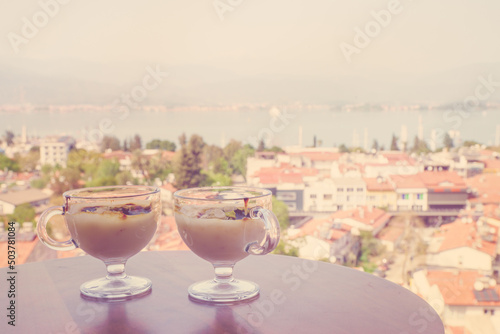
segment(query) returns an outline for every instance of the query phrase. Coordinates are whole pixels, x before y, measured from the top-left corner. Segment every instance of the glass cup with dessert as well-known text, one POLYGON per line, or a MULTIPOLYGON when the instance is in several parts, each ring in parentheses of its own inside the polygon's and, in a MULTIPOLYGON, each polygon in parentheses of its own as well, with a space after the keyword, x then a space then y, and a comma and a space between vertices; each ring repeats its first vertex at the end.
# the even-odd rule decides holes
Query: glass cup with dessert
POLYGON ((272 211, 272 192, 266 189, 246 187, 207 187, 180 190, 174 193, 175 218, 179 233, 185 243, 195 254, 211 263, 214 267, 215 279, 195 283, 188 288, 189 296, 198 301, 214 303, 231 303, 255 297, 259 294, 259 286, 253 282, 235 279, 232 274, 234 265, 249 255, 263 255, 273 251, 279 242, 280 232, 278 220, 272 211))
POLYGON ((37 228, 39 239, 47 246, 55 250, 62 251, 80 248, 88 254, 103 261, 107 270, 107 276, 87 282, 81 285, 80 290, 83 295, 91 298, 104 299, 126 299, 149 292, 152 285, 151 281, 146 278, 125 275, 125 265, 128 259, 146 247, 155 233, 161 216, 161 200, 159 188, 144 186, 110 186, 106 187, 83 188, 68 191, 63 194, 65 202, 62 207, 50 207, 40 217, 37 228), (63 215, 71 237, 68 241, 55 241, 47 232, 47 224, 54 215, 63 215))

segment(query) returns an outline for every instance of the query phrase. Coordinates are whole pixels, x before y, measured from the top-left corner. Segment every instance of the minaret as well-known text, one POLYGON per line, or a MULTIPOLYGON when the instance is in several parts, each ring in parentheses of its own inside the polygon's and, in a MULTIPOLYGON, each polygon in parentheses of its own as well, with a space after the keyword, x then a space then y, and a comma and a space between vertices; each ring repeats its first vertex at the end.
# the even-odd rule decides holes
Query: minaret
POLYGON ((437 133, 436 129, 432 129, 431 133, 430 144, 430 146, 429 144, 431 150, 434 151, 437 149, 437 142, 436 144, 437 137, 437 133))

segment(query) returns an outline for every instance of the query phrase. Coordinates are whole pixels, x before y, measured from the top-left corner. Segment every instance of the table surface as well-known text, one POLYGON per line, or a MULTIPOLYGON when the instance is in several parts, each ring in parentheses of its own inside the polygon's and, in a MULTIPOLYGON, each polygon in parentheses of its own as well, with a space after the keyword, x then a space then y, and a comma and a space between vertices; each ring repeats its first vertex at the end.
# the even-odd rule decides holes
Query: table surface
POLYGON ((1 291, 0 296, 0 307, 3 311, 1 316, 0 333, 225 333, 359 333, 408 334, 412 333, 443 334, 444 328, 440 318, 426 302, 406 289, 378 277, 338 265, 277 255, 250 256, 236 264, 234 272, 235 278, 251 280, 261 285, 261 293, 257 299, 233 305, 218 306, 201 304, 190 300, 187 294, 187 287, 194 282, 213 278, 213 269, 210 264, 188 251, 166 251, 162 252, 143 252, 130 259, 126 267, 127 274, 148 277, 153 281, 152 293, 136 299, 111 303, 91 301, 82 298, 78 287, 85 281, 103 276, 105 272, 104 264, 97 259, 87 256, 25 264, 16 267, 16 327, 7 325, 6 310, 10 301, 7 296, 6 280, 9 276, 7 268, 0 268, 1 291))

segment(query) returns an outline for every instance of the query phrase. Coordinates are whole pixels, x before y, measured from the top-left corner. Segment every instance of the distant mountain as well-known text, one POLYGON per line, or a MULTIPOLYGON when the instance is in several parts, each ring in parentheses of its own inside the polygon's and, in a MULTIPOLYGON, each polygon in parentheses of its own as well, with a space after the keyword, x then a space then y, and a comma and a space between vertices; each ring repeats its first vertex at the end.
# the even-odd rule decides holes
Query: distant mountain
MULTIPOLYGON (((297 101, 308 103, 406 103, 425 102, 448 103, 463 101, 467 96, 472 95, 479 82, 477 77, 492 75, 495 82, 500 82, 500 62, 490 64, 474 64, 437 73, 416 76, 394 73, 389 70, 354 71, 347 69, 331 77, 325 76, 311 76, 287 74, 267 74, 244 75, 225 69, 201 65, 192 65, 170 66, 160 63, 159 68, 170 73, 156 90, 149 92, 143 104, 187 105, 192 104, 220 104, 244 102, 258 102, 287 103, 297 101)), ((156 64, 137 63, 131 64, 104 64, 76 61, 52 61, 0 60, 0 104, 27 102, 35 104, 109 104, 123 93, 128 94, 135 85, 141 85, 147 66, 155 68, 156 64)), ((489 100, 496 101, 500 100, 500 86, 489 100)))

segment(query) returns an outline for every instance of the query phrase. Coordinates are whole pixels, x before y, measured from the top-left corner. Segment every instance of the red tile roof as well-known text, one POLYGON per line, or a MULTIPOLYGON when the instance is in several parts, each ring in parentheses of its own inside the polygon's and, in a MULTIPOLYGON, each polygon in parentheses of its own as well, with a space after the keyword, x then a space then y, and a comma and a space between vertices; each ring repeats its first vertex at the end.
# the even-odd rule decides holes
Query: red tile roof
POLYGON ((408 165, 415 165, 415 160, 408 155, 408 154, 400 152, 384 152, 380 154, 385 157, 388 161, 389 164, 396 164, 399 162, 405 161, 408 165))
POLYGON ((487 205, 483 205, 483 216, 490 218, 499 219, 500 219, 500 206, 497 204, 485 204, 487 205))
POLYGON ((417 175, 427 188, 459 188, 463 189, 467 187, 466 183, 465 183, 464 179, 455 172, 445 171, 440 171, 436 172, 430 171, 426 171, 418 174, 417 175), (446 187, 444 184, 452 184, 446 187))
POLYGON ((466 178, 466 183, 469 188, 480 197, 468 199, 474 203, 491 203, 496 204, 500 203, 500 175, 492 174, 479 174, 467 179, 466 178))
POLYGON ((299 232, 292 238, 295 238, 309 235, 319 237, 318 232, 320 232, 321 228, 325 226, 329 228, 327 236, 322 240, 333 242, 341 238, 351 231, 352 227, 346 224, 340 224, 340 226, 333 228, 334 223, 332 219, 328 218, 322 218, 318 219, 316 218, 309 221, 301 227, 299 232))
POLYGON ((391 180, 395 183, 396 188, 425 188, 424 184, 417 175, 392 175, 390 176, 391 180))
POLYGON ((189 250, 189 248, 183 241, 178 232, 174 216, 163 216, 158 234, 158 235, 155 241, 155 245, 157 250, 189 250))
POLYGON ((447 326, 446 329, 447 330, 446 333, 453 334, 474 334, 468 330, 464 327, 454 326, 447 326))
POLYGON ((161 154, 162 159, 169 160, 167 161, 172 161, 176 153, 177 152, 167 151, 162 151, 161 154))
POLYGON ((342 224, 341 223, 340 228, 332 228, 330 231, 329 236, 329 240, 334 241, 341 239, 344 236, 351 231, 352 227, 352 226, 346 224, 342 224))
POLYGON ((331 220, 339 219, 341 220, 346 219, 352 219, 358 222, 362 223, 375 229, 386 223, 390 219, 391 215, 387 213, 383 210, 378 208, 370 208, 366 206, 362 206, 355 209, 349 210, 344 210, 338 211, 329 216, 331 220))
MULTIPOLYGON (((38 238, 36 236, 33 240, 29 241, 16 241, 15 247, 16 249, 16 265, 24 264, 33 250, 35 246, 38 242, 38 238)), ((8 263, 8 241, 4 241, 0 243, 0 267, 7 267, 8 263)))
POLYGON ((487 241, 482 239, 479 233, 475 222, 465 223, 459 217, 455 222, 441 226, 438 236, 444 238, 439 250, 440 252, 463 247, 469 247, 494 257, 496 252, 496 247, 498 228, 497 228, 488 224, 489 228, 496 230, 495 231, 492 242, 487 241))
POLYGON ((494 191, 500 194, 500 175, 494 174, 479 174, 466 179, 466 183, 471 189, 475 189, 480 193, 490 193, 494 191))
POLYGON ((29 181, 32 177, 33 179, 34 173, 31 173, 26 172, 22 173, 15 173, 13 179, 19 181, 29 181))
MULTIPOLYGON (((430 285, 437 285, 444 299, 444 303, 447 305, 476 306, 500 306, 500 301, 478 301, 474 293, 474 286, 475 282, 482 279, 482 275, 475 271, 460 271, 456 272, 448 271, 436 271, 428 271, 427 278, 430 285)), ((500 286, 490 287, 488 286, 484 288, 490 288, 496 291, 500 296, 500 286)))
POLYGON ((389 177, 396 183, 396 188, 412 188, 441 189, 441 188, 448 189, 463 189, 467 188, 465 181, 457 173, 448 171, 427 171, 412 175, 393 175, 389 177))
POLYGON ((486 160, 483 160, 483 161, 485 165, 484 169, 492 169, 499 170, 500 168, 500 160, 494 159, 490 159, 486 160))
POLYGON ((378 239, 386 241, 394 242, 400 238, 403 234, 405 229, 404 225, 400 224, 398 225, 392 224, 393 225, 390 224, 384 228, 377 236, 378 239))

